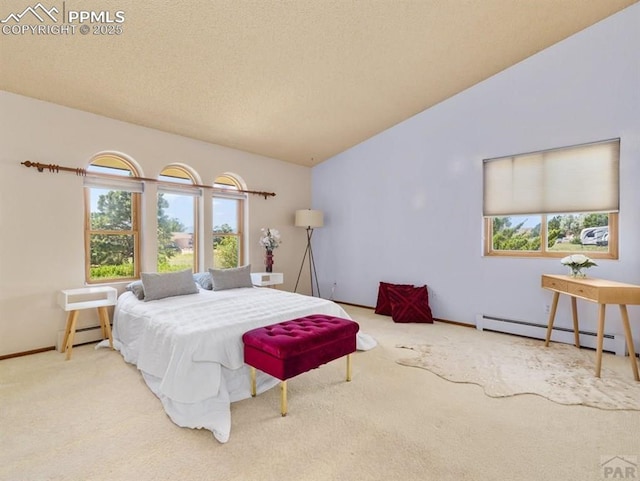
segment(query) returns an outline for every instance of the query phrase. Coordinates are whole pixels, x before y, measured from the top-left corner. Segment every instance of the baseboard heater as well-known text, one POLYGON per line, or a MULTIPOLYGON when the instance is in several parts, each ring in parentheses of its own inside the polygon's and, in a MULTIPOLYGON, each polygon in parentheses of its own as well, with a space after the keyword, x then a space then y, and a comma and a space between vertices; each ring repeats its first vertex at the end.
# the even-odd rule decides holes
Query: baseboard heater
MULTIPOLYGON (((101 326, 95 326, 76 329, 73 346, 96 342, 102 340, 103 336, 101 326)), ((56 350, 62 353, 65 330, 59 331, 58 332, 56 343, 56 350)))
MULTIPOLYGON (((476 317, 476 328, 481 331, 485 330, 490 331, 512 334, 535 339, 546 339, 547 325, 533 322, 502 318, 488 315, 478 314, 476 317)), ((624 357, 627 353, 625 337, 623 334, 615 334, 605 333, 603 340, 603 351, 610 352, 624 357)), ((573 328, 568 328, 554 326, 552 333, 551 340, 557 342, 569 344, 574 344, 575 340, 573 328)), ((596 349, 597 333, 593 332, 580 330, 579 334, 580 346, 596 349)))

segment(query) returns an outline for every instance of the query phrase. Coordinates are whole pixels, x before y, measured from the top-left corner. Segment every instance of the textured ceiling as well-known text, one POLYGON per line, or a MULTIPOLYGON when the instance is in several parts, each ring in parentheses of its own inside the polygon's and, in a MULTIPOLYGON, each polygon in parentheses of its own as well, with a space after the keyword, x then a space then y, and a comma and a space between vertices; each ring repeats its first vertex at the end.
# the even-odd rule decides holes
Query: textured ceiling
MULTIPOLYGON (((0 35, 0 89, 113 118, 304 165, 314 165, 483 80, 557 42, 630 5, 638 0, 179 0, 167 1, 113 0, 41 0, 43 7, 70 10, 125 12, 122 35, 0 35)), ((36 0, 3 0, 0 4, 0 20, 38 4, 36 0)), ((18 24, 12 17, 2 25, 39 23, 29 12, 18 24)))

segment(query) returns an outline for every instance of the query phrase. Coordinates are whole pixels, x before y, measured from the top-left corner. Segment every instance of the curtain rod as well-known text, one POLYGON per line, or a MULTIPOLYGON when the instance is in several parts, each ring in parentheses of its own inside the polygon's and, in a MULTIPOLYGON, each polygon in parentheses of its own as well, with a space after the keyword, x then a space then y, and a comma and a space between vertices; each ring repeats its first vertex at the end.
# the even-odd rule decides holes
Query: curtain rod
MULTIPOLYGON (((52 173, 58 173, 61 171, 74 173, 78 176, 82 176, 101 177, 121 180, 125 177, 112 174, 93 172, 88 172, 83 168, 76 168, 66 167, 54 164, 44 164, 27 160, 20 163, 28 168, 32 167, 36 168, 38 172, 44 172, 45 169, 52 173)), ((197 184, 186 184, 175 182, 164 181, 156 179, 134 176, 125 178, 128 179, 169 185, 180 186, 189 186, 214 190, 219 190, 223 191, 225 189, 218 189, 212 186, 197 184)), ((235 189, 234 192, 253 194, 263 196, 265 200, 269 197, 275 197, 276 193, 271 192, 235 189)))

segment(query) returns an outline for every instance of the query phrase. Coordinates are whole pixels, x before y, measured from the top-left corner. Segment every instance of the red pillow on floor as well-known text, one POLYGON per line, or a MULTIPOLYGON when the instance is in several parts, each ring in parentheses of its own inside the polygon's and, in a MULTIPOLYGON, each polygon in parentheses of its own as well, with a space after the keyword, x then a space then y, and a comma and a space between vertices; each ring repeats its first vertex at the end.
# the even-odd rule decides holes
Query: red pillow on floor
POLYGON ((391 315, 394 322, 401 323, 433 323, 433 318, 429 303, 427 285, 419 287, 396 287, 392 286, 388 287, 387 292, 391 307, 391 315))
POLYGON ((414 286, 410 284, 391 284, 393 283, 380 282, 379 285, 377 301, 375 311, 376 314, 382 315, 391 316, 391 306, 387 292, 389 287, 397 287, 399 288, 408 287, 412 288, 414 286))

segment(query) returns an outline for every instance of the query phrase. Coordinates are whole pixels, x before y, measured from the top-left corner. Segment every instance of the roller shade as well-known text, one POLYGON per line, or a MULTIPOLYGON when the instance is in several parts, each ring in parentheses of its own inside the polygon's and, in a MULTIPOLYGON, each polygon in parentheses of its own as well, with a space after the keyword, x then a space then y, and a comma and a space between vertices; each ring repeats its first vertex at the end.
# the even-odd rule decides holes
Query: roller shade
POLYGON ((166 183, 158 183, 158 193, 181 195, 189 196, 198 197, 202 196, 203 192, 201 188, 191 185, 184 185, 176 183, 172 184, 166 183))
POLYGON ((143 182, 139 180, 128 179, 127 177, 118 178, 114 176, 108 177, 92 176, 89 173, 84 179, 84 187, 105 189, 123 191, 135 193, 143 193, 143 182))
POLYGON ((617 212, 619 208, 619 159, 620 139, 605 141, 564 148, 492 159, 483 160, 483 179, 484 185, 483 216, 495 216, 584 212, 617 212))
POLYGON ((218 188, 214 187, 212 194, 213 197, 230 199, 243 200, 247 199, 247 195, 234 189, 230 189, 218 188))

